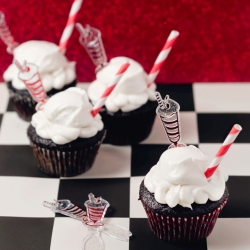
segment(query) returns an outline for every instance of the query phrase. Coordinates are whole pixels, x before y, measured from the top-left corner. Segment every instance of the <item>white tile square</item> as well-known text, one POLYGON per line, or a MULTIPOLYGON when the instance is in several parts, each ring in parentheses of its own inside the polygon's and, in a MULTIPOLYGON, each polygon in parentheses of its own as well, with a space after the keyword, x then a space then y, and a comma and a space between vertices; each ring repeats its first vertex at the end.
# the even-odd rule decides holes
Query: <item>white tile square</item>
POLYGON ((165 131, 161 122, 160 118, 157 116, 156 116, 152 129, 152 130, 148 138, 141 142, 141 144, 169 144, 169 141, 165 133, 165 131))
MULTIPOLYGON (((130 177, 131 167, 131 146, 114 146, 106 144, 101 145, 92 168, 85 173, 74 177, 69 178, 79 179, 94 178, 123 178, 130 177)), ((70 179, 66 177, 62 179, 70 179)))
POLYGON ((50 209, 43 206, 43 201, 47 201, 51 202, 55 199, 57 199, 59 184, 59 179, 38 178, 18 177, 6 177, 0 176, 0 193, 1 201, 0 212, 0 216, 21 217, 54 217, 54 213, 50 209))
POLYGON ((239 112, 241 113, 246 112, 250 112, 250 83, 233 83, 229 84, 221 83, 195 83, 193 86, 193 91, 195 108, 196 112, 205 113, 234 113, 239 112))
MULTIPOLYGON (((50 250, 68 250, 70 249, 75 250, 80 250, 82 246, 82 242, 84 238, 88 235, 88 231, 86 227, 79 221, 70 218, 58 217, 55 218, 52 236, 50 250)), ((101 232, 101 237, 105 246, 105 249, 110 249, 129 250, 129 242, 114 239, 102 233, 101 232)), ((115 224, 122 226, 129 229, 129 218, 109 218, 104 220, 104 222, 115 224)))
POLYGON ((146 212, 145 211, 142 205, 141 201, 138 200, 139 196, 139 188, 141 183, 144 178, 144 176, 140 176, 138 177, 131 177, 130 180, 130 218, 147 218, 146 212))
POLYGON ((250 248, 250 239, 249 235, 250 229, 250 218, 219 218, 216 223, 214 228, 212 232, 208 237, 207 240, 207 244, 208 250, 223 250, 221 249, 230 250, 249 250, 250 248))
POLYGON ((9 93, 7 87, 5 83, 0 83, 0 97, 1 95, 0 100, 0 113, 4 113, 6 111, 9 99, 9 93))
MULTIPOLYGON (((181 142, 183 142, 187 144, 197 144, 198 142, 198 137, 197 120, 197 116, 195 112, 180 112, 181 135, 181 142)), ((160 119, 157 115, 151 133, 148 138, 144 140, 141 144, 170 144, 160 119)))
POLYGON ((199 141, 198 136, 197 118, 197 114, 194 112, 180 112, 180 116, 181 132, 181 142, 185 143, 186 144, 198 144, 199 141))
POLYGON ((0 144, 5 145, 29 145, 29 140, 27 136, 27 129, 29 125, 29 123, 20 119, 16 113, 17 112, 8 112, 4 113, 0 130, 0 144))
MULTIPOLYGON (((234 143, 230 148, 226 155, 224 157, 219 167, 226 173, 229 175, 240 176, 250 176, 250 144, 246 144, 234 143)), ((214 157, 219 149, 221 145, 222 144, 216 143, 212 143, 206 144, 200 143, 199 147, 203 152, 209 156, 211 162, 214 157)))

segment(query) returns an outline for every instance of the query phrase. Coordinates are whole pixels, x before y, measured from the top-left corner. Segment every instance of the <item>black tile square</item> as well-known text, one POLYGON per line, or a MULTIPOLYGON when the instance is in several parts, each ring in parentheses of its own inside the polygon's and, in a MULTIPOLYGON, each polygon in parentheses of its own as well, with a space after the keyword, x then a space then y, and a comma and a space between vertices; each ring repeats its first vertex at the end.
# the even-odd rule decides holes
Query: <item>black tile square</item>
POLYGON ((250 196, 248 192, 249 192, 250 188, 250 176, 229 176, 229 180, 225 183, 228 188, 229 192, 229 198, 227 203, 223 209, 219 216, 221 218, 250 218, 250 196))
POLYGON ((165 249, 172 250, 191 250, 195 249, 200 250, 205 250, 207 249, 207 245, 206 240, 202 240, 194 243, 186 243, 182 244, 178 243, 169 243, 165 241, 161 240, 154 235, 151 230, 147 219, 139 219, 131 218, 130 221, 130 231, 131 231, 133 235, 130 240, 129 250, 136 250, 140 249, 147 250, 161 250, 165 249))
POLYGON ((10 98, 9 100, 9 104, 8 102, 7 110, 8 112, 13 111, 15 111, 12 100, 10 98))
POLYGON ((1 230, 0 237, 0 249, 5 250, 49 250, 50 248, 51 240, 54 218, 36 218, 0 217, 0 226, 1 230))
POLYGON ((46 175, 38 169, 38 164, 36 160, 33 155, 31 148, 27 145, 0 145, 0 176, 15 176, 40 177, 44 177, 48 178, 49 176, 46 175))
POLYGON ((137 144, 139 145, 134 145, 132 146, 131 167, 131 176, 145 176, 153 166, 157 164, 162 153, 168 149, 169 145, 165 145, 163 144, 159 145, 157 144, 153 145, 145 144, 137 144))
POLYGON ((129 204, 130 182, 130 178, 115 178, 113 179, 64 179, 60 181, 59 191, 58 195, 58 199, 69 199, 73 203, 81 208, 85 209, 84 203, 88 198, 88 193, 93 193, 96 197, 101 196, 111 204, 107 211, 106 217, 129 217, 129 204))
POLYGON ((250 125, 250 114, 215 114, 209 113, 211 114, 198 114, 197 117, 198 121, 198 125, 199 141, 202 143, 222 143, 230 131, 234 124, 240 124, 243 129, 237 138, 235 142, 244 143, 250 143, 249 123, 250 125))
POLYGON ((163 99, 166 95, 169 95, 171 99, 172 99, 179 103, 180 105, 180 110, 183 111, 194 111, 194 100, 193 95, 192 84, 158 84, 157 87, 157 92, 158 90, 161 94, 163 99))

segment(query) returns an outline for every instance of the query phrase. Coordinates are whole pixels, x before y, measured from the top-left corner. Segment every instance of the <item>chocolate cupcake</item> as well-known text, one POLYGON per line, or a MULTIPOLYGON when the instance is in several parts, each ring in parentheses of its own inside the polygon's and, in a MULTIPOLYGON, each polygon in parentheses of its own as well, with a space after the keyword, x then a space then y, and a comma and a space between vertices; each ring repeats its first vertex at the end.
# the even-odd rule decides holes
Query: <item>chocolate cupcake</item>
POLYGON ((145 72, 140 64, 133 60, 125 57, 118 57, 112 59, 107 65, 97 72, 96 79, 89 87, 88 92, 90 100, 94 103, 99 99, 101 95, 107 87, 115 74, 124 61, 128 61, 131 65, 124 74, 116 87, 106 101, 105 106, 100 112, 106 129, 107 129, 107 134, 104 142, 116 145, 128 145, 140 142, 148 137, 151 131, 154 121, 156 115, 155 112, 157 105, 155 94, 156 85, 152 84, 148 89, 147 85, 148 81, 148 76, 145 72))
MULTIPOLYGON (((21 64, 25 61, 38 65, 39 73, 42 80, 43 86, 49 97, 70 87, 74 87, 76 85, 75 62, 69 62, 65 56, 59 51, 59 47, 52 43, 44 41, 28 41, 15 48, 13 52, 14 60, 18 60, 21 64)), ((10 93, 10 97, 14 107, 20 118, 27 121, 30 121, 32 116, 35 112, 36 103, 32 98, 27 90, 25 85, 18 77, 19 70, 13 62, 4 73, 3 77, 7 84, 10 93)))
POLYGON ((93 118, 90 112, 92 107, 88 100, 87 94, 84 90, 76 88, 70 88, 52 96, 45 104, 42 110, 40 110, 32 116, 31 124, 28 129, 28 136, 30 140, 30 145, 33 151, 34 155, 38 162, 38 167, 47 174, 54 176, 61 176, 66 177, 78 175, 90 169, 93 163, 99 148, 105 136, 105 130, 104 130, 100 115, 98 115, 93 118))
POLYGON ((195 241, 206 238, 211 232, 221 211, 225 205, 228 199, 228 191, 225 185, 226 178, 218 168, 209 181, 204 174, 207 167, 208 159, 200 150, 193 146, 187 147, 178 147, 167 150, 161 156, 159 161, 149 172, 140 186, 139 197, 146 212, 151 230, 159 238, 170 242, 195 241))

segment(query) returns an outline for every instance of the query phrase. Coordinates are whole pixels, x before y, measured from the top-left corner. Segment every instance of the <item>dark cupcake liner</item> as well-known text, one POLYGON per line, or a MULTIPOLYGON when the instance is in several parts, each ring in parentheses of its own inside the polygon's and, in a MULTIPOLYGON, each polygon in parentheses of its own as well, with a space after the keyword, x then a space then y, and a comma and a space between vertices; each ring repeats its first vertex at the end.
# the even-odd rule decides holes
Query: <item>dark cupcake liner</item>
POLYGON ((179 215, 167 214, 166 211, 162 213, 151 208, 141 200, 143 206, 146 212, 148 219, 149 224, 152 231, 157 237, 163 240, 170 242, 188 242, 197 241, 205 238, 211 233, 213 229, 217 219, 221 211, 227 202, 228 198, 228 192, 226 189, 224 196, 224 198, 217 207, 209 212, 202 214, 194 216, 190 216, 181 214, 179 215))
POLYGON ((98 134, 90 139, 89 144, 87 139, 83 139, 79 138, 72 142, 66 144, 62 146, 58 144, 58 148, 51 140, 43 140, 52 142, 51 144, 43 145, 39 142, 39 138, 34 138, 34 135, 31 135, 32 131, 34 128, 30 126, 28 130, 28 134, 30 141, 30 145, 33 151, 33 153, 38 162, 38 166, 41 171, 49 175, 59 177, 69 177, 78 175, 84 173, 92 167, 100 146, 105 136, 105 131, 103 130, 98 132, 98 134), (83 141, 82 146, 81 141, 83 141))
MULTIPOLYGON (((20 118, 26 121, 31 121, 31 119, 32 115, 36 112, 35 109, 37 102, 35 102, 29 93, 28 90, 19 90, 13 87, 12 83, 8 81, 7 85, 10 93, 10 98, 12 102, 14 108, 20 118)), ((68 88, 76 86, 77 81, 75 79, 73 82, 69 84, 64 86, 61 90, 53 89, 48 92, 47 93, 48 98, 49 97, 59 92, 67 89, 68 88)))
POLYGON ((157 102, 155 101, 149 101, 140 108, 130 112, 126 112, 119 111, 115 113, 111 113, 104 108, 100 113, 106 129, 107 133, 104 143, 109 143, 115 145, 129 145, 141 142, 148 137, 151 131, 155 118, 156 114, 157 102))

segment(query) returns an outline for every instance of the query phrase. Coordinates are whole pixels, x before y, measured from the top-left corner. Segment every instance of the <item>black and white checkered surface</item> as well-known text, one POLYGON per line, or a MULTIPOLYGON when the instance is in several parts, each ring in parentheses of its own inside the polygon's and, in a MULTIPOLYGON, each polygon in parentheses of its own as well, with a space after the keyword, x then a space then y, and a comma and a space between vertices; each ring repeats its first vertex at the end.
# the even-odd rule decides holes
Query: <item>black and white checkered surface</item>
MULTIPOLYGON (((117 147, 106 144, 101 146, 99 153, 92 169, 86 173, 73 178, 51 178, 39 171, 35 160, 30 149, 26 131, 29 124, 19 119, 9 102, 8 92, 5 84, 0 84, 0 250, 80 250, 82 241, 88 232, 79 221, 61 216, 55 216, 52 211, 42 205, 43 200, 52 201, 56 199, 69 199, 77 205, 84 208, 84 203, 89 192, 93 192, 96 196, 100 195, 110 202, 111 206, 107 212, 105 221, 123 226, 130 229, 133 234, 129 242, 118 241, 102 234, 106 250, 118 250, 203 249, 215 250, 224 249, 250 249, 250 154, 250 84, 201 84, 197 83, 182 85, 161 85, 158 89, 162 95, 169 94, 171 98, 179 102, 181 109, 180 113, 182 133, 182 142, 196 145, 213 158, 233 124, 238 123, 242 126, 243 130, 221 164, 221 168, 225 169, 230 175, 227 185, 230 193, 229 200, 222 212, 211 235, 207 239, 197 243, 189 245, 170 244, 160 240, 151 233, 147 220, 146 215, 138 198, 139 185, 147 172, 158 160, 163 151, 167 149, 169 143, 158 117, 156 118, 152 133, 145 141, 138 145, 117 147)), ((78 85, 85 88, 85 84, 78 85)))

